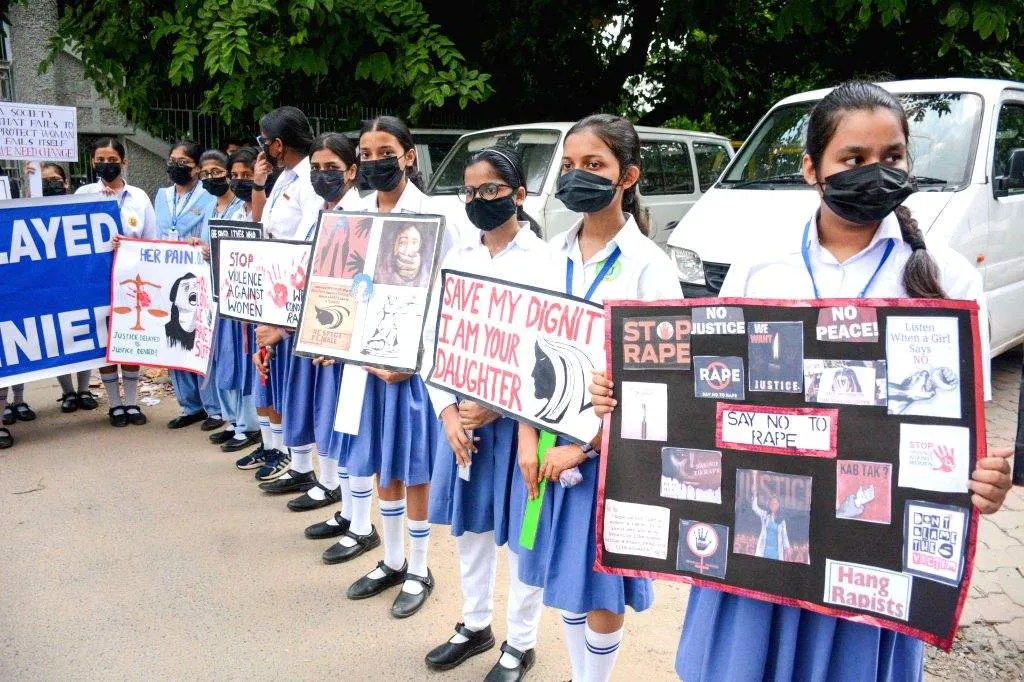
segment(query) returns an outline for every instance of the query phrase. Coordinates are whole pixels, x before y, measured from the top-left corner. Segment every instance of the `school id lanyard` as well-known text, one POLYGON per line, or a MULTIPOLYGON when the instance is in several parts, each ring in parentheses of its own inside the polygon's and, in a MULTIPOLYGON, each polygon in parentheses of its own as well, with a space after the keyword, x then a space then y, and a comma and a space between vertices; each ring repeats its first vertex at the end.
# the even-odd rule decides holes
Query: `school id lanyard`
POLYGON ((228 216, 233 214, 233 210, 238 204, 242 202, 241 198, 236 197, 229 206, 227 206, 223 212, 218 213, 215 207, 213 213, 213 219, 220 219, 227 218, 228 216))
MULTIPOLYGON (((586 300, 590 300, 598 287, 608 274, 621 255, 621 250, 617 245, 599 271, 595 279, 591 284, 584 298, 586 300)), ((566 278, 566 295, 572 295, 573 290, 574 264, 571 258, 567 257, 566 278)))
POLYGON ((283 185, 276 183, 272 191, 267 210, 269 211, 273 209, 276 202, 287 189, 292 184, 298 179, 298 175, 294 174, 289 180, 288 182, 283 185))
POLYGON ((118 200, 118 206, 119 210, 123 209, 124 204, 128 196, 127 188, 125 188, 121 194, 118 200))
POLYGON ((173 202, 171 206, 172 229, 176 229, 176 225, 178 220, 186 211, 192 196, 199 184, 197 181, 185 196, 182 205, 181 213, 178 210, 178 193, 173 185, 169 189, 173 202))
MULTIPOLYGON (((805 266, 811 281, 815 298, 820 300, 821 296, 813 273, 813 271, 810 261, 809 250, 809 234, 811 221, 808 220, 803 233, 801 253, 805 266)), ((889 238, 882 256, 876 268, 867 282, 856 298, 864 298, 888 259, 895 246, 895 239, 889 238)))

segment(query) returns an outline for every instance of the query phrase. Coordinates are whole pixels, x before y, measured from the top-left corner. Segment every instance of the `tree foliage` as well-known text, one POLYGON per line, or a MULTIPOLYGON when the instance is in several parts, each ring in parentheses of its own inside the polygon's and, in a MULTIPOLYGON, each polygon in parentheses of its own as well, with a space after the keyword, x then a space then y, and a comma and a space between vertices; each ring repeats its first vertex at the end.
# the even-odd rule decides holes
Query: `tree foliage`
POLYGON ((485 99, 492 92, 488 75, 470 67, 454 44, 429 17, 418 0, 280 0, 97 0, 67 4, 51 44, 51 58, 40 67, 45 70, 61 51, 68 47, 82 57, 87 76, 128 118, 146 129, 160 128, 153 110, 173 94, 183 94, 182 101, 201 101, 200 110, 248 128, 255 117, 281 103, 371 104, 390 108, 414 118, 426 109, 441 107, 450 102, 462 108, 485 99))

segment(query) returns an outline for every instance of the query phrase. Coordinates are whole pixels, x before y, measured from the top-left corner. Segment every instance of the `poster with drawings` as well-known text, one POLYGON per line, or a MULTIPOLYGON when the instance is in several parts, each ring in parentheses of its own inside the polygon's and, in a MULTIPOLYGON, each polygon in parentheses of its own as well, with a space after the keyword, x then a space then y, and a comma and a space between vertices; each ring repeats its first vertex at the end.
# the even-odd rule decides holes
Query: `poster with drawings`
POLYGON ((916 317, 895 316, 887 318, 886 337, 886 356, 888 367, 888 414, 907 416, 925 416, 957 419, 961 418, 960 387, 960 351, 958 321, 952 317, 916 317))
POLYGON ((296 335, 295 352, 302 355, 331 357, 353 364, 405 372, 417 372, 421 363, 422 332, 429 296, 441 257, 441 245, 444 234, 444 217, 433 215, 339 212, 321 213, 313 243, 311 267, 296 335))

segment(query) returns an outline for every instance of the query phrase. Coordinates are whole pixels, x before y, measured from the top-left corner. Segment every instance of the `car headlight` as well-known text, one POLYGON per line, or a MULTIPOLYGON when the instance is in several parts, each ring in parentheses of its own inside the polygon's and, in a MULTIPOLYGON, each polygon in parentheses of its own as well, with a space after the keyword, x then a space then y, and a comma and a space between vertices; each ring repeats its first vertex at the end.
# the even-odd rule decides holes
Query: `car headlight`
POLYGON ((698 254, 691 250, 673 246, 669 249, 676 266, 679 279, 685 283, 703 286, 707 284, 702 261, 698 254))

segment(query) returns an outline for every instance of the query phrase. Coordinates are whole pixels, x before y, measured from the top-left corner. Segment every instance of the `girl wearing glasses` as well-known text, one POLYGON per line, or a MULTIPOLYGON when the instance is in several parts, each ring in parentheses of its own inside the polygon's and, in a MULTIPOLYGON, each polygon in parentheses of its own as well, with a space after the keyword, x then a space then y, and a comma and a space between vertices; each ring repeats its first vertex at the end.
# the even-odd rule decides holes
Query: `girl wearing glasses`
MULTIPOLYGON (((167 173, 173 185, 158 189, 154 202, 158 239, 172 241, 189 241, 192 236, 200 238, 206 213, 212 209, 217 200, 200 185, 198 177, 202 149, 195 142, 184 140, 174 143, 167 161, 167 173)), ((220 406, 213 383, 196 374, 179 370, 170 370, 169 373, 176 397, 181 408, 181 414, 168 422, 168 428, 179 429, 202 421, 202 431, 211 431, 223 425, 220 406)))
MULTIPOLYGON (((445 438, 440 445, 431 483, 430 522, 450 526, 458 548, 464 611, 452 637, 426 654, 427 666, 435 670, 448 670, 496 645, 491 626, 493 611, 493 593, 498 547, 507 543, 510 487, 517 458, 517 423, 469 400, 459 400, 445 391, 429 387, 432 405, 442 424, 445 438)), ((469 158, 459 193, 474 229, 447 254, 442 267, 519 282, 540 263, 550 260, 550 248, 540 237, 537 225, 522 211, 527 192, 521 162, 515 150, 495 147, 480 151, 469 158)), ((519 581, 517 556, 509 551, 509 599, 507 609, 507 638, 498 661, 486 679, 519 680, 533 665, 540 617, 543 609, 540 589, 519 581)), ((428 323, 425 329, 425 357, 432 357, 434 327, 428 323)), ((435 286, 434 301, 439 300, 440 282, 435 286)))

